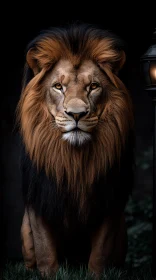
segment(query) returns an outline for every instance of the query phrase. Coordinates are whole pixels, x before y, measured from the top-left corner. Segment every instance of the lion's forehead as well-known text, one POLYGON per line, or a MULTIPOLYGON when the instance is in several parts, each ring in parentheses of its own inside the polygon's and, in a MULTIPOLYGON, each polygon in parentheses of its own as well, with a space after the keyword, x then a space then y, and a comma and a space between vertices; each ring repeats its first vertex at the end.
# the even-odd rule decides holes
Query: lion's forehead
POLYGON ((57 80, 65 84, 68 84, 69 82, 76 81, 81 82, 86 84, 92 82, 96 76, 96 79, 98 79, 100 71, 94 62, 90 61, 90 60, 82 62, 78 67, 73 64, 72 61, 66 60, 60 60, 55 66, 52 71, 51 75, 51 79, 53 80, 57 80))

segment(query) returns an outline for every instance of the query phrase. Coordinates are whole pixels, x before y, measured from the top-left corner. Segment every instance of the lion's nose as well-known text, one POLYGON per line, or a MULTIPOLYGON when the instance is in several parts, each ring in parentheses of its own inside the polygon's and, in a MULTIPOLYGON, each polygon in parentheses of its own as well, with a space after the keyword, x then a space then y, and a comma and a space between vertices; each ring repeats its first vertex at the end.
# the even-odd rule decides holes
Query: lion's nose
POLYGON ((71 111, 67 112, 66 110, 65 112, 66 114, 74 118, 77 123, 80 119, 81 118, 85 116, 86 114, 87 116, 88 111, 76 112, 76 113, 71 111))

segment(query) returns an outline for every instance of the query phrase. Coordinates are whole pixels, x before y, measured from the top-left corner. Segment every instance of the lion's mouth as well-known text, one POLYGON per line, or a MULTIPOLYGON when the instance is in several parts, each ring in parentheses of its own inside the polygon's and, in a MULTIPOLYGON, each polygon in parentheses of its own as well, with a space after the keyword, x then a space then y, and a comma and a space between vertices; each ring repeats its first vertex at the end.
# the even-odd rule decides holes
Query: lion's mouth
POLYGON ((83 130, 78 127, 76 127, 72 129, 65 132, 63 133, 76 132, 87 132, 83 130))
POLYGON ((70 131, 76 131, 76 132, 80 131, 84 131, 83 130, 77 127, 76 127, 70 131))

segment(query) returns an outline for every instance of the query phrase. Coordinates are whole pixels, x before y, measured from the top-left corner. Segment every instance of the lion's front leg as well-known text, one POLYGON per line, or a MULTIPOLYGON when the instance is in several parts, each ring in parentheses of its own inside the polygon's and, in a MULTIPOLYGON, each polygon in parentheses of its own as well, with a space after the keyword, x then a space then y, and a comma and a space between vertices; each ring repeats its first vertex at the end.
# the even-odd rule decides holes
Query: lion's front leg
POLYGON ((95 275, 97 279, 98 279, 100 275, 106 267, 110 266, 111 265, 118 267, 120 267, 124 265, 127 249, 127 235, 124 214, 121 215, 112 217, 106 219, 104 222, 93 235, 91 239, 91 252, 88 265, 89 271, 95 275))
POLYGON ((21 230, 22 248, 22 252, 24 260, 24 261, 26 268, 30 269, 34 267, 36 263, 35 250, 34 246, 34 242, 33 238, 32 231, 30 223, 29 215, 27 210, 25 207, 25 212, 23 218, 21 230))
MULTIPOLYGON (((55 274, 58 269, 58 265, 56 249, 56 244, 55 239, 52 233, 41 217, 37 217, 32 209, 29 209, 27 212, 29 219, 29 221, 33 239, 33 245, 34 243, 33 249, 35 260, 37 267, 43 276, 45 275, 49 276, 55 274)), ((28 252, 28 248, 27 246, 27 250, 28 252)), ((30 258, 30 253, 29 256, 30 258)), ((24 257, 25 259, 25 254, 24 257)))

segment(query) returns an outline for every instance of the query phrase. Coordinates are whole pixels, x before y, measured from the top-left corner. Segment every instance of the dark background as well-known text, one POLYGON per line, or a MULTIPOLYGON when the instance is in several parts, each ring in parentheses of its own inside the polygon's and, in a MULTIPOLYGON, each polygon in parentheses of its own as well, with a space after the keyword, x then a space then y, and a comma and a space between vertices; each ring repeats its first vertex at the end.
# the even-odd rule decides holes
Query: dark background
MULTIPOLYGON (((89 19, 84 19, 79 16, 74 19, 69 20, 69 16, 63 21, 60 12, 64 10, 60 2, 60 7, 56 9, 51 9, 48 5, 39 15, 36 10, 33 15, 29 15, 29 8, 27 12, 24 6, 18 10, 14 9, 10 16, 5 10, 3 29, 4 33, 4 37, 2 46, 5 50, 1 52, 1 60, 4 60, 4 74, 5 84, 2 78, 2 84, 4 85, 4 89, 1 94, 0 111, 0 127, 1 135, 0 139, 1 165, 1 187, 3 204, 1 203, 3 210, 3 219, 4 223, 3 228, 4 240, 2 241, 6 258, 13 259, 21 259, 20 233, 20 229, 23 212, 23 202, 21 192, 21 178, 19 166, 19 139, 17 134, 14 130, 15 116, 15 111, 20 95, 22 77, 25 58, 25 49, 28 43, 42 30, 54 26, 63 25, 67 23, 71 23, 77 19, 83 22, 95 24, 102 28, 112 31, 123 39, 126 45, 126 49, 127 61, 120 74, 120 76, 130 92, 134 106, 136 142, 135 155, 136 160, 135 185, 133 192, 133 196, 139 200, 147 196, 152 196, 152 100, 148 93, 144 90, 140 72, 140 58, 146 51, 152 42, 152 35, 156 26, 156 16, 152 15, 154 7, 150 7, 150 12, 145 8, 144 12, 140 10, 136 11, 136 8, 125 3, 122 10, 114 7, 107 9, 104 2, 102 8, 96 7, 95 2, 92 11, 88 8, 87 15, 91 15, 89 19), (54 19, 54 13, 57 19, 54 19)), ((72 3, 72 9, 77 11, 77 4, 72 3)), ((9 12, 12 9, 8 2, 9 12)))

